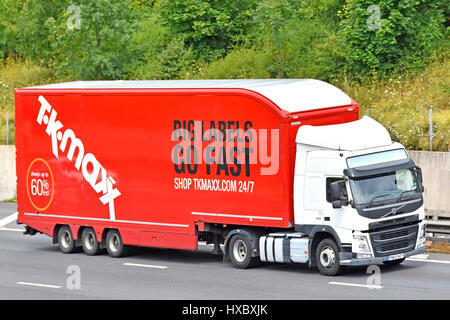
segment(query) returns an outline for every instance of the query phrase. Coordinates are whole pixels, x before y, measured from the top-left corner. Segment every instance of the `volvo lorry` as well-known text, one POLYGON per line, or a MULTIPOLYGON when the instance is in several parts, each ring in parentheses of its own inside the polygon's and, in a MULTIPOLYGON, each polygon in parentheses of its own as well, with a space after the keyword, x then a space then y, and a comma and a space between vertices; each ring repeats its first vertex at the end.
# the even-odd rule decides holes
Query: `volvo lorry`
POLYGON ((138 246, 196 250, 200 241, 213 245, 212 252, 220 254, 236 268, 248 268, 259 262, 307 264, 326 275, 336 275, 346 266, 401 263, 405 257, 425 252, 425 226, 421 169, 414 164, 403 145, 392 141, 387 130, 370 117, 359 118, 359 105, 341 90, 325 82, 310 79, 270 80, 103 81, 80 81, 16 89, 16 126, 18 223, 25 225, 26 234, 46 233, 64 254, 82 250, 89 256, 106 250, 111 257, 122 257, 131 246, 138 246))

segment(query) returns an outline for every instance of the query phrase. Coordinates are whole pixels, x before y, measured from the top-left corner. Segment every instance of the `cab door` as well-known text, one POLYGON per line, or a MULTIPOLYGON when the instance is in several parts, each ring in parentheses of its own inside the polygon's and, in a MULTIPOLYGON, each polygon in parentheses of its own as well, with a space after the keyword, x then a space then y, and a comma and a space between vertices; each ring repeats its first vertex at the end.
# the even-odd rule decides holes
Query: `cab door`
POLYGON ((304 213, 304 223, 314 225, 323 224, 324 218, 324 203, 325 195, 324 178, 322 174, 315 172, 305 174, 304 199, 303 209, 304 213))
MULTIPOLYGON (((352 225, 352 221, 351 208, 350 204, 344 205, 340 208, 333 208, 331 199, 330 184, 333 182, 340 181, 344 180, 342 176, 325 174, 324 177, 324 183, 325 199, 323 211, 324 219, 324 224, 331 226, 334 229, 349 229, 352 225)), ((348 191, 349 191, 347 183, 343 181, 342 186, 342 190, 347 196, 345 200, 349 200, 348 195, 348 191)))

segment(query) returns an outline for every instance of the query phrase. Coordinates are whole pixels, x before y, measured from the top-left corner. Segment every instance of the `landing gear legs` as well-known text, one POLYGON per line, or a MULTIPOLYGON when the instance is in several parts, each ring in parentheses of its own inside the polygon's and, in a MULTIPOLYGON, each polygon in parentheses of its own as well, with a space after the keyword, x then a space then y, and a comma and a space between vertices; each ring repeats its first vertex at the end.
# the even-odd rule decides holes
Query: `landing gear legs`
POLYGON ((214 234, 214 247, 212 251, 210 252, 214 255, 222 255, 223 253, 220 246, 221 240, 220 242, 221 238, 218 234, 214 234))

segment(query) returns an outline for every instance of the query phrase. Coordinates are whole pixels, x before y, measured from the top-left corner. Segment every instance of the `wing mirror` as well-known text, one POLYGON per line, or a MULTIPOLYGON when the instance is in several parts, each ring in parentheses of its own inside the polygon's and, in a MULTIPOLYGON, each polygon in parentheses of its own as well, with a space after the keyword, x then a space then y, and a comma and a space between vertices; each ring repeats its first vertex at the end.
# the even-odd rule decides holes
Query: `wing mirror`
POLYGON ((422 171, 420 167, 416 166, 415 165, 414 170, 416 173, 417 179, 421 192, 424 192, 423 180, 422 171))
POLYGON ((333 208, 341 208, 343 204, 344 205, 348 205, 348 198, 346 190, 345 180, 340 180, 330 184, 330 188, 332 204, 333 208))

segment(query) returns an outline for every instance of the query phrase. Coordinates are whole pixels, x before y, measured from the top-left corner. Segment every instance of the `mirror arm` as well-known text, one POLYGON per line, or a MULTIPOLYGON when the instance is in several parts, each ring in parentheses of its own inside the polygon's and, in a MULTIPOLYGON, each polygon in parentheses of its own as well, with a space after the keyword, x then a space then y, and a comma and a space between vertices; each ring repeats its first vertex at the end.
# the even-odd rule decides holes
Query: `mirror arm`
POLYGON ((335 209, 342 208, 342 204, 340 200, 334 200, 332 203, 332 207, 335 209))

